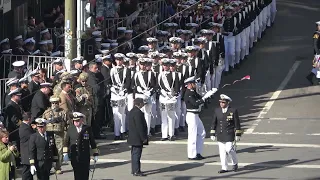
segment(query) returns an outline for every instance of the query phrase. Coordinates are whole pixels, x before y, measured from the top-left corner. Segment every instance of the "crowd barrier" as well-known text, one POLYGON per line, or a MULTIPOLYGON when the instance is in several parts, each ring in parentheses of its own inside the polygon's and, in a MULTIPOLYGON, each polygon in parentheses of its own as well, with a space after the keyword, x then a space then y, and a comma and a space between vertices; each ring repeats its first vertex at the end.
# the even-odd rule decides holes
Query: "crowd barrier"
MULTIPOLYGON (((37 69, 43 68, 47 69, 47 77, 51 77, 55 68, 52 65, 52 61, 56 59, 57 59, 57 57, 43 56, 37 56, 17 55, 3 55, 0 59, 1 64, 0 65, 0 66, 2 70, 1 75, 2 79, 0 79, 0 101, 1 103, 3 101, 4 95, 7 90, 6 83, 7 82, 9 78, 7 78, 9 72, 13 70, 12 63, 18 60, 22 60, 26 62, 26 65, 27 69, 26 74, 28 74, 33 70, 39 68, 37 69)), ((2 105, 0 102, 0 109, 2 110, 2 105)))

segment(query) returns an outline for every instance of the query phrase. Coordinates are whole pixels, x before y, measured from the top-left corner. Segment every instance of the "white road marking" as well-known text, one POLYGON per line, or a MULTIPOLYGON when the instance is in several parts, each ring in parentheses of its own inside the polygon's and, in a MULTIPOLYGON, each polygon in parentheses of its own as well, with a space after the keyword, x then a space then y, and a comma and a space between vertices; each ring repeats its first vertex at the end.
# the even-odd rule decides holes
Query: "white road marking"
POLYGON ((311 134, 307 134, 307 135, 312 136, 320 136, 320 133, 315 133, 311 134))
MULTIPOLYGON (((280 168, 291 168, 310 169, 320 169, 320 165, 310 165, 306 164, 294 165, 281 165, 277 164, 259 163, 238 163, 238 166, 242 167, 246 166, 257 167, 261 167, 280 168)), ((221 166, 220 162, 205 163, 200 161, 173 161, 153 160, 141 160, 141 163, 146 164, 164 164, 171 165, 190 164, 201 164, 209 166, 221 166)), ((132 160, 126 159, 99 159, 97 163, 120 163, 129 162, 132 160)))
MULTIPOLYGON (((237 142, 237 146, 252 146, 250 147, 259 146, 265 146, 282 147, 286 147, 303 148, 320 148, 320 144, 293 144, 275 143, 253 143, 237 142)), ((170 145, 187 145, 187 141, 185 140, 181 141, 150 141, 149 144, 153 144, 170 145)), ((98 143, 98 146, 110 145, 121 144, 126 144, 126 141, 112 141, 114 142, 110 142, 98 143)), ((205 145, 218 145, 218 143, 217 142, 209 141, 208 142, 204 142, 205 145)))
POLYGON ((287 120, 289 118, 268 118, 268 120, 272 120, 283 121, 287 120))
POLYGON ((250 128, 245 131, 248 133, 253 133, 253 132, 258 125, 261 121, 261 118, 264 118, 264 116, 271 108, 275 101, 279 96, 282 91, 285 87, 295 72, 299 66, 301 62, 302 61, 296 61, 293 65, 291 69, 289 71, 287 75, 278 88, 273 94, 269 100, 265 105, 264 107, 260 112, 258 116, 258 119, 254 121, 254 122, 250 128))

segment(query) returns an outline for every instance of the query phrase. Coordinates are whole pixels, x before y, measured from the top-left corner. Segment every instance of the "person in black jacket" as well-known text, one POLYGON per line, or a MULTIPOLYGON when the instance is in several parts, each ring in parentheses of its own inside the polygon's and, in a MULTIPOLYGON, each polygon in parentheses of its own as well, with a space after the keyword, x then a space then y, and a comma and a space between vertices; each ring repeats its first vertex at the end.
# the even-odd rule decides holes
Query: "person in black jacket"
POLYGON ((220 96, 220 108, 216 108, 214 111, 214 115, 211 129, 210 134, 212 140, 215 141, 216 137, 218 142, 219 147, 219 151, 222 169, 217 173, 224 173, 228 172, 228 160, 227 162, 228 156, 231 160, 231 164, 233 167, 232 171, 237 171, 238 167, 238 160, 236 155, 235 144, 236 141, 240 141, 241 131, 240 121, 237 109, 230 107, 229 103, 233 100, 226 95, 222 94, 220 96))
POLYGON ((35 94, 40 88, 40 81, 39 83, 40 77, 39 79, 40 73, 37 71, 39 70, 35 70, 30 73, 31 79, 31 80, 28 85, 28 88, 30 92, 31 96, 30 98, 33 99, 33 98, 35 94))
POLYGON ((129 119, 129 134, 127 142, 131 147, 131 159, 132 171, 131 173, 135 176, 144 176, 146 175, 141 172, 141 164, 140 162, 143 146, 148 144, 148 130, 144 115, 144 113, 140 109, 144 106, 144 102, 142 98, 136 98, 134 101, 134 106, 127 116, 129 116, 128 121, 129 119))
POLYGON ((93 132, 96 139, 100 139, 102 138, 100 134, 101 126, 101 122, 105 121, 104 120, 104 111, 105 105, 104 107, 103 97, 105 90, 104 81, 104 77, 98 69, 99 68, 97 63, 93 62, 89 64, 88 78, 88 82, 87 82, 93 89, 94 104, 93 111, 93 118, 94 118, 92 122, 93 132))
POLYGON ((98 151, 91 127, 83 124, 85 118, 84 114, 77 112, 73 112, 73 124, 68 129, 66 136, 66 140, 63 149, 63 156, 64 161, 68 161, 71 156, 71 164, 73 168, 74 172, 74 180, 85 180, 89 179, 90 161, 90 151, 92 148, 95 164, 98 159, 98 151))
POLYGON ((38 118, 34 121, 37 123, 37 129, 38 131, 30 136, 29 143, 29 153, 30 171, 32 175, 37 174, 37 178, 40 180, 49 180, 50 172, 52 165, 53 162, 58 160, 58 158, 57 154, 58 154, 56 146, 53 132, 46 132, 46 126, 45 128, 47 121, 42 118, 38 118))
POLYGON ((22 173, 21 171, 22 176, 22 180, 33 180, 33 177, 30 171, 29 152, 29 140, 31 135, 35 132, 30 124, 31 117, 31 113, 24 113, 22 118, 23 122, 21 124, 19 128, 20 146, 21 159, 22 169, 22 173))
POLYGON ((112 68, 112 60, 111 55, 107 55, 104 59, 103 57, 103 63, 100 71, 104 79, 105 92, 104 96, 105 104, 105 117, 104 115, 106 125, 109 125, 109 127, 113 127, 113 114, 111 105, 110 100, 111 96, 110 92, 110 88, 112 84, 112 81, 110 75, 110 71, 112 68))
POLYGON ((35 94, 32 100, 31 106, 32 120, 32 121, 36 118, 42 116, 42 115, 47 108, 50 107, 49 97, 48 95, 51 91, 51 84, 49 83, 41 83, 40 85, 41 89, 35 94))

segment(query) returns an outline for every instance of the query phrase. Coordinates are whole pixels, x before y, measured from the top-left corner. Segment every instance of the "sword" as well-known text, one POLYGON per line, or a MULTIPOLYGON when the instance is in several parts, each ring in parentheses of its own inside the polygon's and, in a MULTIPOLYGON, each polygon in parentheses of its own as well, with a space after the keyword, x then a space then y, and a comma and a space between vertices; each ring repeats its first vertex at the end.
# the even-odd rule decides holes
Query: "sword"
POLYGON ((94 173, 96 168, 96 161, 94 161, 94 163, 92 173, 91 180, 93 180, 94 173))

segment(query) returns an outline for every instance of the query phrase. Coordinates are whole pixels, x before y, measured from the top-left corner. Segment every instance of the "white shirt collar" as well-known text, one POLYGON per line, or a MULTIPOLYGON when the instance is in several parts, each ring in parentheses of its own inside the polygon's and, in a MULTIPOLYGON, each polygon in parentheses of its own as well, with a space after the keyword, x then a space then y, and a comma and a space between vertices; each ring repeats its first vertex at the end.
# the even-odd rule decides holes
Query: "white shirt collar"
POLYGON ((228 105, 226 108, 222 108, 222 112, 225 113, 226 113, 228 109, 228 105))

